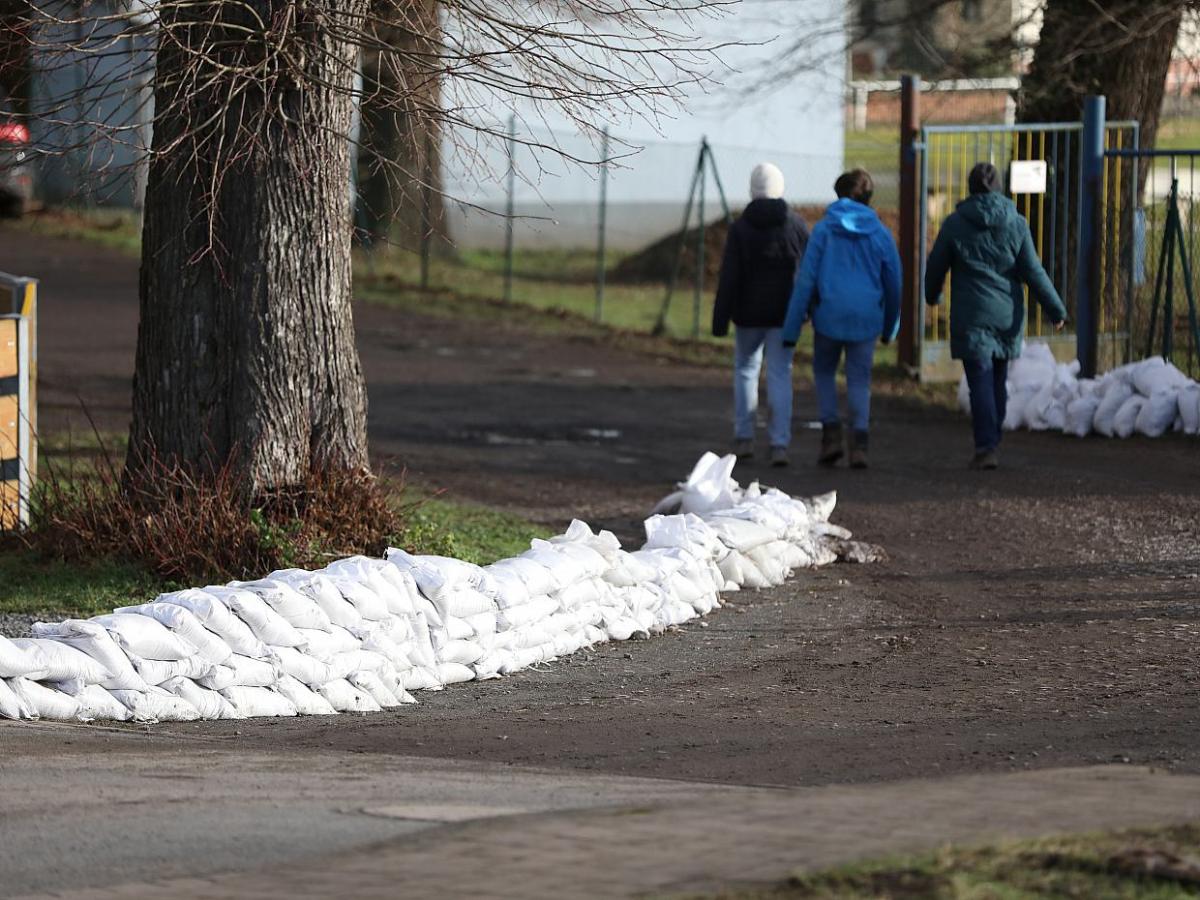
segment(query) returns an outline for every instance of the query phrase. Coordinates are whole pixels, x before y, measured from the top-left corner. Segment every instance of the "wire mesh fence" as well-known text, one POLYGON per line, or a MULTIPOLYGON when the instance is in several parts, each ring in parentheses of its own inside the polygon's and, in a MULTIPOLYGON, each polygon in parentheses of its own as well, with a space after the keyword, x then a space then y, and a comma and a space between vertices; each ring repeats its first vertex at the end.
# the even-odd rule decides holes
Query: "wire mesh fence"
POLYGON ((838 152, 816 157, 722 140, 705 142, 632 141, 610 133, 589 135, 527 128, 513 121, 498 128, 490 144, 454 148, 444 153, 442 237, 428 230, 418 248, 394 246, 374 255, 373 266, 409 283, 432 289, 578 314, 617 328, 682 335, 706 334, 728 220, 748 202, 747 178, 754 165, 767 159, 780 167, 787 182, 787 199, 814 217, 832 198, 832 185, 842 166, 839 135, 838 152), (706 146, 709 163, 697 179, 701 149, 706 146), (675 295, 664 305, 676 271, 675 295))

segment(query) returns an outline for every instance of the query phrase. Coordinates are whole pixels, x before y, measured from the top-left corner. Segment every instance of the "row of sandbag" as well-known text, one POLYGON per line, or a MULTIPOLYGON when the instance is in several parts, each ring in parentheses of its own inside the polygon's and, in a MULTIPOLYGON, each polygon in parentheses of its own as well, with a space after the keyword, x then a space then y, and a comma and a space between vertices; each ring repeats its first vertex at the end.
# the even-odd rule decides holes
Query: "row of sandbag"
POLYGON ((753 485, 744 491, 732 478, 733 459, 706 454, 678 493, 664 503, 677 509, 648 518, 643 549, 627 553, 613 535, 574 521, 563 535, 534 542, 524 554, 483 567, 455 559, 389 550, 384 560, 353 556, 316 571, 283 569, 260 580, 178 591, 92 619, 35 624, 32 639, 0 639, 0 717, 168 721, 376 711, 414 701, 410 692, 511 673, 602 642, 647 636, 711 611, 720 603, 720 592, 781 583, 797 567, 827 564, 836 558, 825 538, 850 536, 827 521, 835 502, 833 494, 805 501, 753 485))
MULTIPOLYGON (((1079 378, 1079 362, 1057 363, 1046 343, 1027 343, 1022 356, 1010 363, 1008 378, 1008 403, 1004 425, 1006 429, 1054 430, 1082 437, 1092 433, 1125 438, 1136 433, 1154 438, 1174 429, 1192 435, 1200 433, 1200 385, 1161 357, 1153 357, 1113 369, 1093 379, 1079 378)), ((959 405, 969 413, 969 393, 964 375, 959 388, 959 405)))

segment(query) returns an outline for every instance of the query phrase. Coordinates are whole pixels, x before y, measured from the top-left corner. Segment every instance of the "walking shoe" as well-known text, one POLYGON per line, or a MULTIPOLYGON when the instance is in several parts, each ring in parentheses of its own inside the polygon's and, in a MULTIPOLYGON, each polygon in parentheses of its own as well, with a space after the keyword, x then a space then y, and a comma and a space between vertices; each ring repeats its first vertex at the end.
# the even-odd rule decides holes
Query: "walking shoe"
POLYGON ((977 470, 994 470, 998 468, 998 459, 995 450, 989 450, 987 451, 977 452, 970 461, 969 468, 977 470))
POLYGON ((851 442, 850 458, 849 462, 851 469, 864 469, 868 468, 868 432, 864 431, 854 431, 852 435, 851 442))
POLYGON ((788 467, 789 463, 788 448, 781 446, 774 446, 770 448, 770 466, 778 468, 788 467))
POLYGON ((752 459, 754 454, 754 443, 752 439, 736 439, 733 443, 732 449, 734 454, 739 461, 752 459))
POLYGON ((844 447, 841 423, 822 424, 822 440, 817 464, 824 466, 834 466, 844 456, 844 447))

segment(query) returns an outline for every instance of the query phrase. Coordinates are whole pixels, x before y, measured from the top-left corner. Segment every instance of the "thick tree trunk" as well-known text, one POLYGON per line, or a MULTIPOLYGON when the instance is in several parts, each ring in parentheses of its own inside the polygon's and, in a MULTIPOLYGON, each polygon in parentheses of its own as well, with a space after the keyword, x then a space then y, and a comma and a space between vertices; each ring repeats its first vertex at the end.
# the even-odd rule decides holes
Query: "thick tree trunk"
MULTIPOLYGON (((1042 28, 1030 70, 1023 80, 1018 105, 1019 122, 1079 121, 1085 96, 1099 93, 1107 97, 1107 115, 1110 120, 1132 119, 1141 122, 1141 145, 1154 147, 1168 68, 1186 5, 1179 0, 1047 0, 1042 28)), ((1142 184, 1149 167, 1142 167, 1142 184)))
POLYGON ((388 49, 369 48, 363 55, 362 152, 360 159, 360 195, 366 231, 372 247, 382 249, 394 244, 408 250, 417 250, 426 235, 440 253, 449 249, 444 211, 440 149, 441 78, 430 70, 429 55, 437 52, 436 44, 440 33, 439 0, 412 0, 400 6, 393 0, 375 0, 372 26, 376 40, 388 49))
POLYGON ((308 472, 320 469, 366 469, 365 387, 354 341, 351 304, 348 138, 357 47, 330 34, 329 21, 363 16, 366 0, 317 0, 301 8, 280 0, 250 0, 229 4, 167 5, 157 61, 155 98, 157 115, 145 210, 140 291, 140 318, 127 475, 136 476, 152 457, 197 468, 233 465, 248 498, 300 483, 308 472))

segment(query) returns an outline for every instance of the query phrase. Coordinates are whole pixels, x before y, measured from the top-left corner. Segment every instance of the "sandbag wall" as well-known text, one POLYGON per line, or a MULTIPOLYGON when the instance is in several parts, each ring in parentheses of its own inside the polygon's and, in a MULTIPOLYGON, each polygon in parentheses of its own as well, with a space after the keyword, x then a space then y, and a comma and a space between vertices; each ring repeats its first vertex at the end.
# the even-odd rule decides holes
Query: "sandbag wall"
POLYGON ((646 541, 642 549, 627 553, 613 535, 575 520, 563 535, 534 542, 523 555, 482 567, 454 559, 388 550, 385 560, 353 556, 316 571, 284 569, 259 580, 175 592, 92 619, 34 624, 32 639, 0 639, 0 716, 21 719, 170 721, 369 712, 414 702, 411 692, 508 674, 605 641, 650 635, 709 612, 720 604, 721 592, 779 584, 796 569, 835 561, 828 537, 848 538, 850 533, 827 522, 837 499, 831 494, 802 501, 754 484, 744 490, 732 480, 733 458, 705 454, 685 483, 645 523, 646 541))
MULTIPOLYGON (((1009 399, 1004 427, 1008 429, 1054 430, 1083 437, 1091 433, 1126 438, 1136 433, 1155 438, 1173 429, 1191 435, 1200 434, 1200 385, 1158 356, 1122 366, 1093 379, 1078 379, 1079 362, 1058 363, 1045 343, 1029 343, 1020 357, 1010 364, 1008 378, 1009 399)), ((971 411, 965 375, 959 386, 959 406, 966 412, 971 411)))

